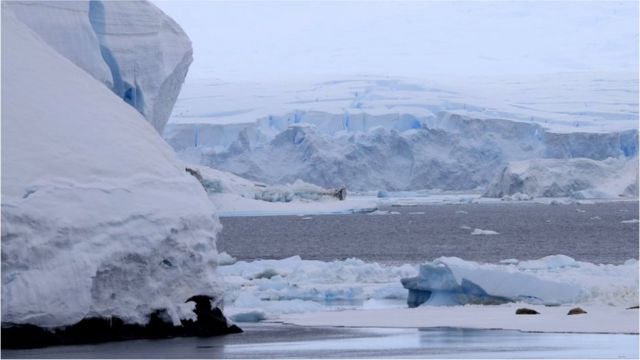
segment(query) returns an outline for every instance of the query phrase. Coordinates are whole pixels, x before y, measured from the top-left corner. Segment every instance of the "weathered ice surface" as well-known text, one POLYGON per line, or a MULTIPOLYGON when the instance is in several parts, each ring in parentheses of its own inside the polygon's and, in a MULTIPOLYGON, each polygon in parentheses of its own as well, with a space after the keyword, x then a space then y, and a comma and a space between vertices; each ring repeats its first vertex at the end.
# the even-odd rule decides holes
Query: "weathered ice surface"
POLYGON ((269 116, 247 124, 170 124, 163 135, 184 160, 231 172, 250 179, 271 184, 291 183, 298 179, 324 187, 346 186, 351 190, 410 190, 423 189, 468 190, 484 189, 498 172, 510 162, 541 158, 554 158, 563 159, 581 157, 602 160, 609 158, 631 158, 637 154, 637 131, 633 130, 607 133, 554 133, 537 124, 497 119, 480 119, 443 112, 434 117, 405 114, 341 114, 296 111, 280 116, 269 116))
POLYGON ((420 305, 426 303, 430 305, 457 305, 472 304, 495 305, 511 302, 516 300, 510 298, 490 295, 482 288, 468 279, 464 278, 458 283, 452 272, 446 264, 425 264, 420 266, 419 273, 416 277, 401 279, 402 285, 410 291, 407 300, 408 306, 412 308, 420 305))
POLYGON ((158 132, 162 132, 178 95, 192 59, 191 41, 177 24, 148 1, 122 1, 78 0, 74 1, 7 1, 7 8, 12 9, 18 18, 40 36, 49 45, 95 78, 109 87, 114 93, 141 113, 155 128, 158 132))
MULTIPOLYGON (((2 326, 29 324, 44 328, 72 325, 89 318, 107 319, 116 318, 127 324, 146 325, 159 310, 160 318, 170 326, 179 326, 183 321, 196 319, 193 302, 185 303, 191 297, 199 295, 218 300, 221 292, 215 277, 217 253, 215 242, 219 225, 205 191, 195 178, 186 173, 184 166, 150 124, 134 109, 115 96, 112 91, 56 51, 13 15, 12 4, 2 3, 2 326)), ((157 52, 148 54, 149 59, 162 54, 157 52)), ((130 11, 144 11, 142 7, 132 7, 130 11)))
POLYGON ((489 185, 484 194, 487 197, 500 197, 518 194, 524 194, 531 197, 615 198, 620 197, 637 197, 638 191, 638 157, 627 160, 623 159, 610 159, 599 161, 585 158, 567 159, 538 159, 513 162, 503 168, 495 177, 489 185))

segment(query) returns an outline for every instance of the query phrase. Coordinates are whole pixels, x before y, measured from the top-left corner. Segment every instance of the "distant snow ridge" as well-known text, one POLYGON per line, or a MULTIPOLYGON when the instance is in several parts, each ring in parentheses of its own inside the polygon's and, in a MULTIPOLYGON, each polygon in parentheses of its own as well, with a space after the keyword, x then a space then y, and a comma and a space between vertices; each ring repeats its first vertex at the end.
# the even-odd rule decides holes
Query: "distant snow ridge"
POLYGON ((495 177, 486 189, 484 196, 489 197, 501 197, 519 194, 524 194, 534 197, 606 198, 629 197, 638 197, 638 161, 637 157, 628 160, 611 158, 600 161, 585 158, 571 159, 538 159, 513 162, 503 168, 495 177))
POLYGON ((17 18, 32 29, 50 46, 111 89, 114 93, 136 109, 161 133, 169 118, 192 59, 191 42, 179 26, 152 4, 146 1, 120 1, 80 0, 76 1, 14 1, 7 4, 17 18))
POLYGON ((297 111, 281 116, 268 116, 250 124, 217 125, 213 124, 170 124, 163 135, 184 160, 232 172, 247 178, 272 184, 290 183, 298 179, 324 187, 335 187, 344 185, 353 190, 385 189, 390 190, 440 189, 447 190, 483 189, 508 162, 536 158, 556 158, 560 159, 581 157, 602 160, 612 157, 632 157, 637 155, 637 130, 608 133, 553 133, 536 124, 494 119, 479 119, 443 112, 436 117, 422 117, 406 114, 369 115, 365 113, 355 114, 339 114, 297 111))
MULTIPOLYGON (((81 24, 82 13, 68 10, 68 17, 57 17, 56 6, 44 2, 32 5, 2 2, 2 322, 54 327, 73 324, 87 317, 118 317, 128 323, 146 323, 151 312, 164 309, 175 325, 182 319, 195 316, 186 300, 195 295, 221 297, 215 277, 216 260, 220 261, 215 247, 215 235, 220 226, 214 215, 214 209, 202 187, 195 178, 185 173, 183 164, 152 127, 139 113, 119 99, 101 83, 64 57, 13 16, 12 7, 40 12, 52 8, 49 18, 43 17, 43 29, 58 21, 73 24, 71 37, 91 34, 81 24)), ((146 2, 129 9, 144 13, 146 2)), ((162 54, 156 52, 148 54, 150 59, 162 54)), ((126 6, 115 2, 107 6, 126 6)))

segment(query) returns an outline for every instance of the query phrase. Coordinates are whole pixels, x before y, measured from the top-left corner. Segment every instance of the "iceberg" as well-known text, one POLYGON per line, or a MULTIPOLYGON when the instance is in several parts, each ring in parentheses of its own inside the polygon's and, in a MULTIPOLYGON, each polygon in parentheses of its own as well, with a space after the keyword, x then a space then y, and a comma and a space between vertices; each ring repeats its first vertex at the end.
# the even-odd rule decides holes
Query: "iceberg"
POLYGON ((406 278, 401 279, 402 284, 409 292, 407 303, 410 308, 414 308, 423 304, 434 305, 461 305, 468 304, 497 305, 515 301, 515 299, 490 295, 478 285, 467 279, 463 278, 460 283, 457 282, 451 270, 444 264, 426 264, 420 266, 418 277, 406 278))
POLYGON ((4 8, 11 9, 17 18, 26 25, 51 47, 112 90, 120 98, 140 112, 157 131, 161 133, 169 118, 192 59, 191 42, 179 25, 148 1, 120 1, 79 0, 75 1, 9 1, 4 8))
MULTIPOLYGON (((151 125, 138 111, 124 102, 92 74, 70 61, 14 15, 13 8, 41 10, 49 3, 30 4, 2 3, 2 10, 2 245, 2 310, 3 336, 8 326, 33 326, 50 329, 73 325, 88 319, 106 319, 108 324, 122 323, 143 325, 158 319, 172 327, 193 323, 197 313, 196 326, 221 320, 217 302, 223 295, 215 274, 218 256, 215 241, 220 225, 215 215, 215 210, 199 182, 184 171, 184 165, 151 125)), ((76 32, 87 32, 82 13, 71 12, 76 32)), ((215 331, 228 331, 225 319, 215 331)), ((129 9, 141 11, 147 3, 129 9)), ((112 3, 115 8, 126 4, 112 3)), ((76 7, 75 3, 62 6, 76 7)))

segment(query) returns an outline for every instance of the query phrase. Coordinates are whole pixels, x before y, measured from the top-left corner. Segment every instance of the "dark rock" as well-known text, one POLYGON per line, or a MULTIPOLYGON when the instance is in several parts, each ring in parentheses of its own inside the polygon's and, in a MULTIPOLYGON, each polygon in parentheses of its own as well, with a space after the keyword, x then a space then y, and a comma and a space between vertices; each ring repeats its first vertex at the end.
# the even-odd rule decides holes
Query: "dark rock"
POLYGON ((220 309, 217 307, 213 307, 211 303, 213 299, 211 297, 199 295, 190 298, 185 302, 193 301, 196 305, 194 312, 197 316, 197 320, 195 322, 191 320, 185 320, 181 322, 185 330, 185 335, 190 336, 207 336, 220 335, 230 333, 238 333, 243 331, 240 328, 234 325, 230 325, 220 309))
POLYGON ((540 313, 535 310, 526 308, 520 308, 516 310, 516 315, 535 315, 540 313))
POLYGON ((567 315, 571 315, 586 314, 587 312, 579 307, 575 307, 577 308, 572 308, 567 314, 567 315))
POLYGON ((633 306, 626 309, 639 309, 639 306, 637 305, 635 306, 633 306))
POLYGON ((49 329, 27 324, 18 324, 2 323, 2 348, 18 349, 43 347, 57 345, 85 344, 138 339, 153 339, 190 336, 198 336, 202 337, 238 333, 243 332, 240 328, 229 323, 219 308, 212 305, 212 297, 200 295, 189 298, 186 302, 193 301, 197 304, 194 311, 197 316, 196 320, 182 320, 180 325, 174 326, 165 309, 157 310, 150 314, 146 325, 128 324, 118 317, 102 318, 86 318, 73 325, 53 328, 49 329))

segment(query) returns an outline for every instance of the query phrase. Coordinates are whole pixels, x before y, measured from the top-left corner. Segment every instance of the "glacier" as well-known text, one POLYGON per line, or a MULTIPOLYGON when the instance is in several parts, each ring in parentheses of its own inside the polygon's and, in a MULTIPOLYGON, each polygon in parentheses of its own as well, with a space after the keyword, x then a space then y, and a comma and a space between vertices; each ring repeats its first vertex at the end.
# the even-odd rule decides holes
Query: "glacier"
POLYGON ((19 20, 25 24, 48 44, 79 67, 111 89, 115 94, 137 110, 161 133, 169 118, 192 60, 191 42, 180 26, 151 3, 146 1, 125 1, 77 0, 73 1, 12 1, 7 4, 19 20))
POLYGON ((539 158, 563 159, 581 157, 602 161, 610 157, 630 158, 637 155, 638 131, 633 129, 607 133, 579 132, 565 133, 553 132, 538 124, 498 119, 481 119, 443 111, 434 116, 419 117, 411 114, 336 114, 314 111, 294 111, 281 116, 268 116, 247 124, 169 123, 163 135, 183 160, 220 169, 257 181, 273 184, 291 183, 298 179, 324 187, 345 186, 351 190, 363 191, 377 189, 396 191, 426 189, 457 190, 483 190, 495 175, 509 162, 539 158))
MULTIPOLYGON (((49 328, 71 325, 87 318, 119 319, 129 324, 146 324, 151 313, 163 312, 170 324, 179 325, 182 321, 195 318, 193 302, 184 303, 194 295, 220 300, 222 295, 215 273, 218 257, 215 241, 220 226, 213 207, 200 183, 186 172, 184 165, 147 120, 104 84, 104 79, 61 54, 60 46, 83 46, 96 41, 87 27, 84 11, 74 11, 79 3, 31 4, 2 2, 2 11, 2 306, 3 336, 6 325, 28 324, 49 328), (31 10, 35 16, 31 22, 55 29, 44 37, 18 19, 27 18, 31 10), (50 43, 51 38, 72 30, 68 44, 50 43), (70 28, 57 28, 57 20, 68 24, 70 28), (92 41, 74 43, 83 36, 92 41), (57 18, 65 14, 73 18, 57 18)), ((105 6, 146 13, 150 5, 146 3, 111 2, 105 6)), ((124 35, 132 17, 122 17, 113 29, 124 35)), ((157 40, 171 47, 172 37, 153 36, 155 40, 140 49, 148 49, 157 40)), ((84 58, 97 69, 107 69, 96 63, 84 58)), ((176 44, 176 49, 184 48, 187 44, 176 44)))
POLYGON ((622 197, 633 198, 638 198, 638 157, 628 159, 620 159, 610 158, 600 161, 587 158, 555 159, 536 159, 519 161, 510 163, 498 172, 486 189, 483 196, 492 197, 520 196, 524 194, 527 198, 536 197, 570 197, 579 199, 590 198, 618 198, 622 197))

